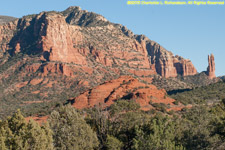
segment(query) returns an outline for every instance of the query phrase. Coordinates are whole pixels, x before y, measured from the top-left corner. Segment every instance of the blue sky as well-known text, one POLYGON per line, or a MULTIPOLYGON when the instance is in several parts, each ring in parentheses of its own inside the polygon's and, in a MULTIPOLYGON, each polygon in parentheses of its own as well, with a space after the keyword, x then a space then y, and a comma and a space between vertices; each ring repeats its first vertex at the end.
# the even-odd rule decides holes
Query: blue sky
POLYGON ((126 26, 136 34, 143 34, 160 44, 168 50, 183 57, 191 60, 199 72, 206 70, 207 66, 207 54, 214 53, 216 64, 216 76, 225 75, 225 5, 219 6, 197 6, 193 5, 189 6, 160 6, 138 5, 127 5, 125 0, 47 0, 7 0, 1 2, 0 9, 0 15, 5 15, 17 17, 21 17, 25 15, 38 13, 42 11, 48 11, 52 10, 61 11, 70 6, 81 6, 82 9, 98 13, 102 15, 112 22, 122 24, 126 26))

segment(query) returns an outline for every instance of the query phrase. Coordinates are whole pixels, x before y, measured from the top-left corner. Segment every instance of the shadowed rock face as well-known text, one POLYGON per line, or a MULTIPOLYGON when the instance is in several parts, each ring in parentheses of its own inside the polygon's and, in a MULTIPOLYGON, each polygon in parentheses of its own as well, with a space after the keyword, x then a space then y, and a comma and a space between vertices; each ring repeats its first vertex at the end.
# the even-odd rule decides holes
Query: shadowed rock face
POLYGON ((208 55, 208 65, 206 73, 210 79, 212 79, 216 77, 215 72, 215 64, 214 55, 212 54, 210 55, 208 55))

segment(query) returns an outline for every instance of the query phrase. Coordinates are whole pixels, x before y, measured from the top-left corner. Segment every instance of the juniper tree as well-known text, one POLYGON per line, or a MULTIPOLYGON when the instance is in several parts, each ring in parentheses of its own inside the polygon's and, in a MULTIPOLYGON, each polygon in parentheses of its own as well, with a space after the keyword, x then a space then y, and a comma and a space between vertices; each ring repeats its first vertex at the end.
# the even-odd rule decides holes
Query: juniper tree
POLYGON ((38 150, 43 149, 48 150, 52 150, 53 148, 52 138, 51 131, 47 125, 40 126, 36 121, 31 120, 27 122, 19 110, 11 117, 10 117, 6 120, 1 122, 0 125, 0 147, 2 150, 6 149, 19 150, 38 150))
POLYGON ((50 126, 53 132, 54 145, 55 149, 60 150, 89 150, 96 148, 98 145, 98 140, 96 135, 91 128, 85 121, 81 115, 71 106, 63 106, 57 111, 53 111, 50 116, 49 121, 50 126))

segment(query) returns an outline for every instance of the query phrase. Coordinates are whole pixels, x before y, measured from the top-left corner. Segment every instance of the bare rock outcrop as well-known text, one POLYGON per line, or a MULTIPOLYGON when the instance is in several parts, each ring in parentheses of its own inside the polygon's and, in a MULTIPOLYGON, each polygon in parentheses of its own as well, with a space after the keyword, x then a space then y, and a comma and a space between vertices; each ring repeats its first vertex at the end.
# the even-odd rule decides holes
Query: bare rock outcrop
POLYGON ((69 99, 68 101, 76 108, 81 109, 91 107, 93 107, 100 104, 105 107, 107 107, 114 103, 117 100, 121 98, 122 99, 128 100, 135 99, 136 102, 140 104, 142 110, 149 110, 153 108, 150 103, 161 103, 168 104, 172 106, 175 105, 172 103, 176 100, 170 98, 166 96, 166 91, 162 89, 160 90, 156 88, 157 87, 151 84, 147 84, 140 82, 136 79, 129 76, 121 76, 120 78, 106 82, 87 91, 77 97, 69 99))
POLYGON ((210 55, 208 55, 208 65, 206 73, 210 79, 212 79, 216 77, 215 72, 215 64, 214 55, 212 54, 210 55))
MULTIPOLYGON (((16 21, 7 23, 2 25, 0 23, 0 57, 3 56, 4 53, 10 49, 9 46, 9 44, 11 40, 15 34, 15 32, 17 24, 17 19, 16 21)), ((17 46, 15 45, 14 45, 15 47, 17 46)))

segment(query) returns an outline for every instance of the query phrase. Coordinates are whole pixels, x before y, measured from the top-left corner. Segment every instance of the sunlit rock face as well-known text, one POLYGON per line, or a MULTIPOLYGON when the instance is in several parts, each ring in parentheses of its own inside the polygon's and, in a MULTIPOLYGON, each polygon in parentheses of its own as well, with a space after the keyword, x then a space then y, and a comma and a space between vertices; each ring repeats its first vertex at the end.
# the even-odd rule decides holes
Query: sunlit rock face
POLYGON ((212 54, 210 55, 208 55, 208 65, 206 73, 210 79, 212 79, 216 77, 215 72, 215 64, 214 55, 212 54))

